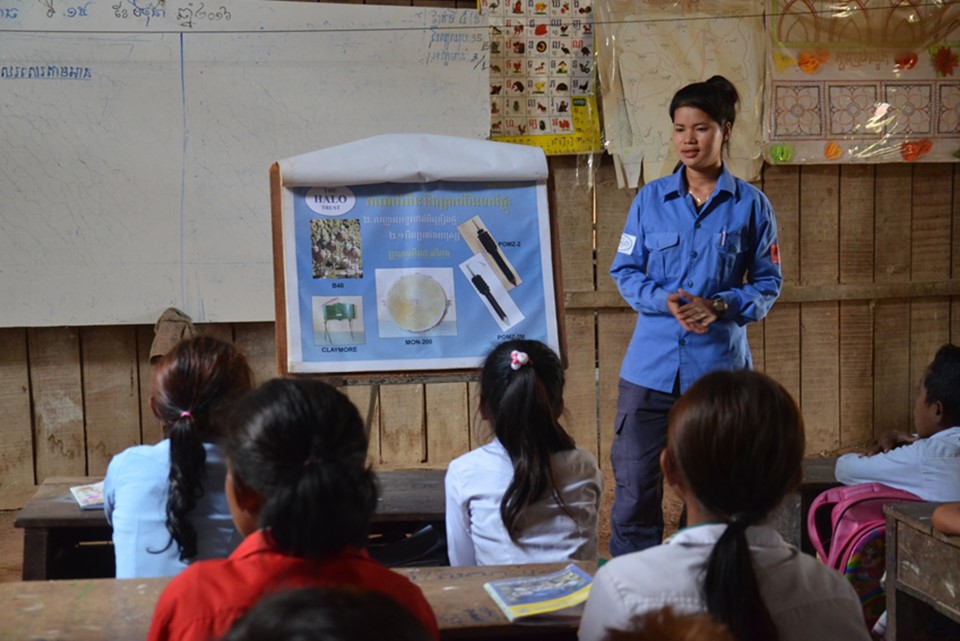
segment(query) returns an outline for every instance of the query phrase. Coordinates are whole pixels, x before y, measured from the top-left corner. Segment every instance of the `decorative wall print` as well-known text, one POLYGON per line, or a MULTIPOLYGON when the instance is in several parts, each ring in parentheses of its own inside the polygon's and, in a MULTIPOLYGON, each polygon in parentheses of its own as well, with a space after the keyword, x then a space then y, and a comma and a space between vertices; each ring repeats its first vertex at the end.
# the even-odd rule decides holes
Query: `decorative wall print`
POLYGON ((769 0, 771 55, 767 82, 768 92, 765 157, 772 163, 849 163, 953 160, 960 151, 960 72, 957 68, 960 51, 960 3, 892 0, 860 0, 838 3, 791 0, 769 0))

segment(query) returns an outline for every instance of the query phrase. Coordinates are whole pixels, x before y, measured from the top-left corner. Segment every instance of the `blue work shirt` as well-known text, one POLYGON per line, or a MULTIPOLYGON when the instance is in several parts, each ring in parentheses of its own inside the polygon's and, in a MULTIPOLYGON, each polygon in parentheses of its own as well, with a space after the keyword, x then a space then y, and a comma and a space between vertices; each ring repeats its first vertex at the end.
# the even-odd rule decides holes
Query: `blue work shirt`
POLYGON ((703 375, 712 371, 750 368, 752 364, 745 326, 764 317, 777 299, 782 284, 775 217, 766 195, 748 183, 735 177, 723 166, 716 188, 698 213, 683 178, 683 166, 673 174, 650 182, 641 189, 631 205, 618 251, 609 270, 626 302, 639 313, 634 332, 622 364, 620 376, 631 383, 663 392, 671 392, 678 373, 681 393, 703 375), (667 296, 679 289, 709 299, 719 295, 729 306, 724 318, 714 321, 703 335, 684 330, 667 308, 667 296))

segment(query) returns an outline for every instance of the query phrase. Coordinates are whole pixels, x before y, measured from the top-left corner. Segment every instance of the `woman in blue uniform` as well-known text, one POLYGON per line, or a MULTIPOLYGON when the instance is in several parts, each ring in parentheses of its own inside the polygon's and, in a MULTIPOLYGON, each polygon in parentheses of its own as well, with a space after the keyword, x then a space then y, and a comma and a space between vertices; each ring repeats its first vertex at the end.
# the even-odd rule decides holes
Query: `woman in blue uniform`
POLYGON ((645 184, 631 205, 620 244, 610 271, 624 299, 639 313, 635 330, 621 366, 617 415, 611 457, 616 484, 612 514, 610 552, 615 556, 660 544, 663 530, 662 483, 658 457, 665 444, 668 412, 677 398, 703 374, 720 369, 744 369, 752 366, 745 325, 765 317, 778 296, 782 284, 775 217, 766 196, 750 184, 733 176, 723 163, 723 150, 734 125, 738 95, 734 86, 720 75, 682 88, 673 97, 669 110, 673 126, 672 141, 680 159, 676 172, 645 184))

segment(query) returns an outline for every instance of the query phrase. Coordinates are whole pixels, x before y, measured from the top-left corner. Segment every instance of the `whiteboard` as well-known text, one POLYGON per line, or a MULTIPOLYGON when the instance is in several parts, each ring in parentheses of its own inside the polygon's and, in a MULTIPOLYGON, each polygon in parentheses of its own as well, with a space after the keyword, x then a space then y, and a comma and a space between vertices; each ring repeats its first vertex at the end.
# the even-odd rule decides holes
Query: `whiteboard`
POLYGON ((0 0, 0 327, 153 323, 165 307, 176 306, 199 322, 265 321, 274 319, 269 168, 277 160, 321 148, 385 133, 429 133, 483 139, 489 134, 486 21, 474 10, 276 2, 174 0, 152 3, 134 0, 0 0))

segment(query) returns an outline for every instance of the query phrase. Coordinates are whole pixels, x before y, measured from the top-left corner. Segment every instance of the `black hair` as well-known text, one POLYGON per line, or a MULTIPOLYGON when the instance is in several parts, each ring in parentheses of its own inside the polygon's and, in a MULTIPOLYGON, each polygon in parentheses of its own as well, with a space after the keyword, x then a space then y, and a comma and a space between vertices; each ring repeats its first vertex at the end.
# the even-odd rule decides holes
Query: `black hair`
POLYGON ((228 462, 234 482, 259 494, 264 499, 258 521, 273 544, 283 552, 299 557, 318 558, 336 552, 347 546, 365 547, 377 498, 376 479, 366 461, 367 443, 363 422, 354 404, 341 392, 321 381, 304 379, 273 379, 241 398, 230 411, 232 424, 227 441, 228 462))
POLYGON ((214 416, 226 402, 250 390, 253 386, 253 375, 245 357, 231 344, 214 337, 201 335, 180 342, 160 360, 154 374, 151 406, 156 417, 162 422, 164 434, 169 441, 169 470, 165 525, 171 536, 170 542, 162 551, 176 543, 181 562, 193 558, 198 554, 196 529, 188 517, 204 492, 206 454, 204 444, 220 436, 214 416))
POLYGON ((242 617, 236 621, 222 641, 379 641, 384 638, 393 641, 430 641, 432 636, 414 614, 389 597, 381 593, 349 587, 322 587, 293 589, 266 596, 242 617))
POLYGON ((945 344, 939 348, 924 375, 923 382, 926 389, 926 399, 927 405, 938 401, 943 405, 946 420, 954 425, 960 418, 960 347, 950 344, 945 344))
POLYGON ((736 109, 739 98, 738 92, 731 82, 722 76, 716 75, 705 81, 688 84, 676 92, 669 106, 669 114, 672 122, 676 110, 682 107, 691 107, 699 109, 707 114, 722 127, 729 123, 732 128, 736 118, 736 109))
POLYGON ((488 355, 482 367, 480 383, 480 404, 482 417, 492 424, 494 434, 508 452, 514 467, 514 475, 501 501, 500 515, 512 541, 517 541, 520 533, 519 520, 525 508, 541 498, 548 490, 566 512, 566 507, 556 483, 551 458, 552 453, 574 449, 576 443, 557 421, 564 410, 563 399, 564 375, 562 364, 556 353, 543 343, 533 340, 513 340, 499 344, 488 355), (514 352, 522 353, 529 361, 514 368, 514 352))
POLYGON ((801 480, 805 442, 802 416, 795 402, 783 386, 763 374, 742 370, 713 372, 704 376, 691 386, 670 411, 667 447, 669 461, 682 478, 690 500, 694 501, 715 519, 729 523, 707 559, 701 592, 704 603, 711 616, 728 627, 738 641, 778 641, 778 632, 761 596, 746 535, 747 527, 761 522, 801 480))

